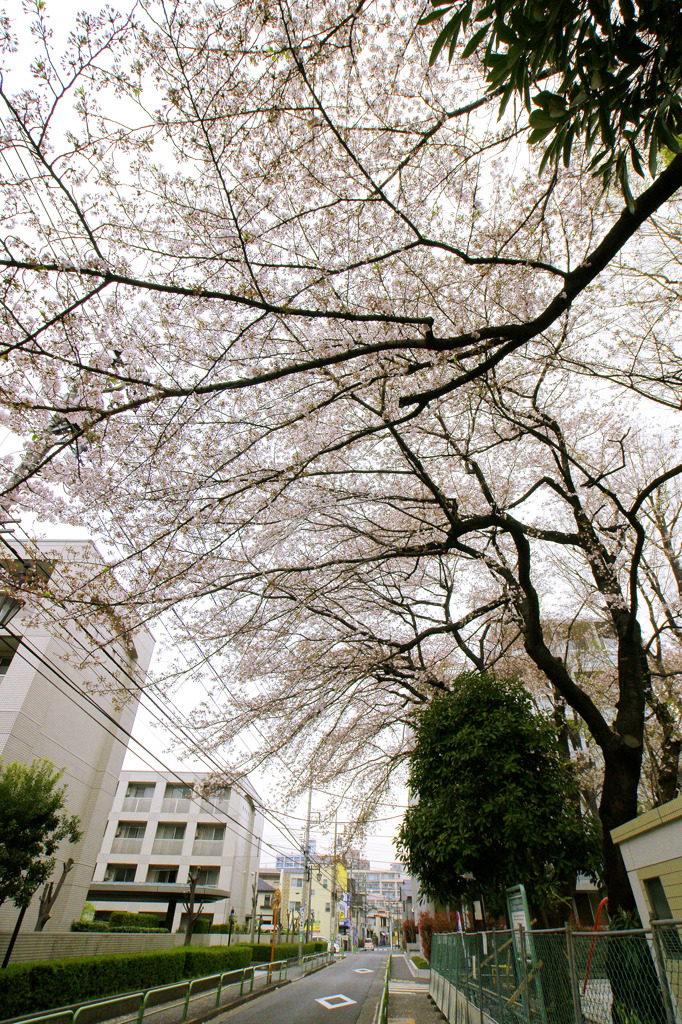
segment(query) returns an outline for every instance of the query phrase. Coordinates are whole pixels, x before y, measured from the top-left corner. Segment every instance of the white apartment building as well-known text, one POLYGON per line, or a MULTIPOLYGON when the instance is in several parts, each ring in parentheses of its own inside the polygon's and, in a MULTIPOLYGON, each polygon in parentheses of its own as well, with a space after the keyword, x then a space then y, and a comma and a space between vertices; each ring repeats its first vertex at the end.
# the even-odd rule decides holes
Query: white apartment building
POLYGON ((353 876, 356 880, 358 892, 366 895, 367 899, 379 907, 387 905, 394 905, 400 902, 401 896, 400 883, 406 876, 403 866, 395 862, 388 870, 381 870, 374 868, 353 870, 353 876))
MULTIPOLYGON (((78 815, 84 835, 79 845, 64 844, 56 853, 55 880, 60 876, 61 863, 72 857, 76 865, 68 875, 44 931, 49 932, 69 931, 72 920, 81 916, 128 741, 127 732, 132 728, 138 703, 137 685, 143 684, 153 650, 154 639, 146 629, 122 638, 108 638, 85 617, 51 624, 31 621, 26 609, 0 593, 0 608, 10 613, 0 631, 0 759, 29 765, 36 758, 48 759, 64 772, 61 784, 66 787, 65 805, 68 813, 78 815)), ((42 544, 40 564, 46 576, 57 579, 61 566, 98 571, 104 562, 92 542, 57 541, 42 544)), ((10 902, 0 907, 0 932, 12 931, 18 912, 10 902)), ((36 926, 39 892, 26 913, 22 931, 30 931, 36 926)), ((9 552, 1 552, 11 570, 32 563, 17 542, 12 543, 27 560, 14 562, 9 552)))
POLYGON ((253 886, 257 878, 263 821, 258 794, 246 780, 206 797, 199 795, 208 773, 160 773, 126 770, 121 775, 100 851, 89 896, 99 918, 108 917, 111 910, 150 912, 163 919, 165 926, 174 931, 183 926, 183 902, 187 899, 189 871, 199 870, 197 902, 205 902, 202 916, 214 924, 228 924, 232 910, 236 921, 242 922, 252 914, 253 886))

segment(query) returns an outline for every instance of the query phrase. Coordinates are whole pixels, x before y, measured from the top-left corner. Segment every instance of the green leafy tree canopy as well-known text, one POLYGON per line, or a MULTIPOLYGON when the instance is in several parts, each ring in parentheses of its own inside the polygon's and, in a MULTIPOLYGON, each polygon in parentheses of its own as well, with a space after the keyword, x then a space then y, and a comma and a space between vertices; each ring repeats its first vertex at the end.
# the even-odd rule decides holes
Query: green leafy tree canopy
POLYGON ((398 836, 398 848, 408 869, 420 879, 422 893, 445 904, 467 896, 477 899, 481 892, 497 906, 506 886, 523 883, 535 906, 547 906, 573 889, 576 873, 599 874, 600 829, 596 817, 580 814, 577 784, 570 766, 560 752, 552 719, 535 713, 530 697, 517 681, 499 681, 486 674, 465 673, 456 679, 452 692, 436 697, 415 720, 416 745, 410 757, 409 785, 418 802, 408 808, 398 836))
POLYGON ((0 905, 9 899, 18 907, 27 907, 36 889, 50 877, 54 868, 54 854, 61 842, 77 843, 81 837, 78 817, 68 815, 64 808, 65 788, 58 785, 62 775, 49 760, 35 759, 30 766, 17 763, 0 764, 0 905))
POLYGON ((678 0, 522 0, 494 0, 479 7, 470 0, 430 0, 434 9, 421 19, 421 25, 451 15, 437 37, 430 56, 432 64, 445 46, 452 61, 460 33, 472 32, 462 52, 463 59, 478 51, 484 66, 490 91, 501 93, 502 112, 513 94, 520 95, 530 115, 531 144, 550 138, 541 164, 564 162, 568 166, 574 139, 582 139, 591 158, 591 169, 602 176, 605 187, 616 177, 631 209, 634 205, 628 181, 629 165, 642 177, 646 163, 653 178, 661 149, 681 153, 679 137, 682 132, 682 8, 678 0))

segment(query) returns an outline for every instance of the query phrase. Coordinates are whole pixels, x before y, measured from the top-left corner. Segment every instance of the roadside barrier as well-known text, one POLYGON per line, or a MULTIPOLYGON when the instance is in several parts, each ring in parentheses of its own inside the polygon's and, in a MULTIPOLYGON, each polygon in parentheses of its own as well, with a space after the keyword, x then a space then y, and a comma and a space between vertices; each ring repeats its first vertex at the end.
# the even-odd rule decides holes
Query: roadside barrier
POLYGON ((248 983, 248 993, 253 993, 256 973, 266 974, 266 984, 270 984, 275 973, 279 982, 287 980, 289 961, 282 960, 269 964, 255 964, 248 967, 172 983, 84 1004, 72 1009, 59 1009, 31 1017, 23 1017, 20 1024, 92 1024, 118 1017, 125 1017, 127 1021, 143 1024, 146 1014, 161 1009, 168 1009, 169 1003, 177 1002, 178 1010, 182 1005, 182 1012, 178 1019, 179 1024, 187 1020, 192 999, 209 995, 215 990, 215 1008, 219 1008, 223 989, 239 985, 239 995, 234 998, 241 998, 248 983), (167 1000, 163 996, 173 993, 167 1000))
POLYGON ((388 1020, 389 985, 391 974, 392 958, 392 954, 389 954, 389 958, 386 970, 382 994, 374 1020, 374 1024, 387 1024, 388 1020))
POLYGON ((301 965, 301 969, 303 973, 313 970, 330 963, 334 962, 334 956, 333 952, 321 952, 308 955, 302 958, 301 965))

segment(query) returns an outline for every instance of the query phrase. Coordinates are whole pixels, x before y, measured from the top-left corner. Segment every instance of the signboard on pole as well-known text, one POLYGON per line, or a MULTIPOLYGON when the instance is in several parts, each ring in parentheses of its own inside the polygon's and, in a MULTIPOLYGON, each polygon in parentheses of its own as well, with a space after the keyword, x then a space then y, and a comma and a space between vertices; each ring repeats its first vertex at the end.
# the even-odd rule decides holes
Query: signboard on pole
POLYGON ((507 903, 516 962, 517 980, 528 1020, 534 1008, 539 1014, 542 1024, 548 1024, 542 987, 541 973, 542 963, 537 960, 533 939, 532 924, 525 888, 522 884, 507 888, 507 903))

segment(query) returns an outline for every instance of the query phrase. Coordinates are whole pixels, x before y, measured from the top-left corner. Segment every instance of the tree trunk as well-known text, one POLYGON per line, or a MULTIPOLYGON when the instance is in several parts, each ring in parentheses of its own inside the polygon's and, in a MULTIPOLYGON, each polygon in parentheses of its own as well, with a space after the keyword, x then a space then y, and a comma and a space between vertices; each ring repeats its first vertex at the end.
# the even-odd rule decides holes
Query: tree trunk
POLYGON ((599 812, 603 833, 602 842, 605 884, 609 899, 609 913, 612 917, 619 909, 631 913, 636 910, 635 900, 620 850, 611 839, 611 830, 637 816, 637 796, 641 765, 642 749, 634 749, 621 746, 614 751, 605 754, 604 780, 599 812))

